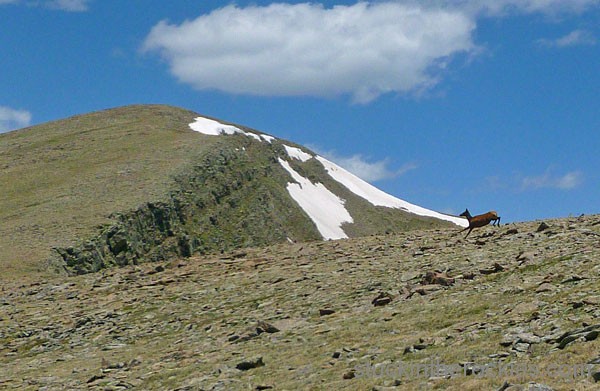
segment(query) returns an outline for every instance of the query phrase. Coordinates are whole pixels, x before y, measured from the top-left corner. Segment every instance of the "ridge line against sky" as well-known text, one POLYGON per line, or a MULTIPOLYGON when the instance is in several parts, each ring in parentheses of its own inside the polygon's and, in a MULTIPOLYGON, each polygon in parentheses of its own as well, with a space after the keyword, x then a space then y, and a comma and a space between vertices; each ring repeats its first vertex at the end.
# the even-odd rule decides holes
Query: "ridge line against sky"
POLYGON ((593 134, 598 128, 593 98, 597 98, 598 77, 592 69, 598 65, 599 0, 421 0, 289 2, 239 1, 230 4, 207 0, 196 6, 132 0, 126 4, 109 0, 0 0, 0 11, 6 27, 18 28, 7 17, 29 21, 45 19, 28 37, 0 40, 4 53, 22 52, 23 61, 7 62, 0 84, 5 92, 0 99, 0 132, 88 111, 146 101, 178 105, 310 145, 326 157, 394 195, 449 213, 460 213, 459 199, 471 204, 504 204, 503 195, 510 197, 510 206, 523 202, 515 212, 514 219, 597 211, 595 202, 583 201, 599 180, 592 168, 599 160, 578 151, 578 138, 587 152, 600 144, 593 134), (65 98, 60 110, 50 111, 33 92, 34 79, 78 98, 65 98), (10 78, 29 80, 10 90, 10 78), (51 43, 36 48, 33 38, 51 43), (555 200, 538 203, 541 193, 555 200), (22 66, 35 60, 40 63, 38 68, 22 66), (288 130, 284 118, 296 121, 288 130), (87 82, 93 83, 87 92, 80 85, 87 82), (107 86, 114 86, 118 93, 109 94, 107 86), (567 207, 576 200, 582 208, 567 207), (36 57, 26 57, 37 49, 36 57))

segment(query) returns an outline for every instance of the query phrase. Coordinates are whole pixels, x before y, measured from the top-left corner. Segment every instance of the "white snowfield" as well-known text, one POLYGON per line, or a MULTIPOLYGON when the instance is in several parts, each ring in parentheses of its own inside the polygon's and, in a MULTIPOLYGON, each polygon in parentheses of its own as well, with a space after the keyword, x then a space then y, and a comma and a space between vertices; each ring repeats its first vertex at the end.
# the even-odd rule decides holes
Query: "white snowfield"
POLYGON ((401 209, 417 215, 432 217, 451 222, 460 226, 467 227, 469 222, 464 218, 452 216, 437 212, 412 204, 388 194, 361 179, 337 165, 327 160, 320 156, 316 156, 316 159, 320 161, 331 177, 346 187, 355 194, 371 202, 373 205, 401 209))
POLYGON ((251 137, 259 141, 265 141, 270 142, 275 139, 274 137, 267 135, 260 134, 260 135, 254 133, 246 132, 232 125, 226 125, 214 120, 203 117, 197 117, 193 123, 189 124, 190 128, 195 131, 208 135, 232 135, 238 133, 251 137))
MULTIPOLYGON (((279 162, 282 166, 291 176, 294 181, 287 184, 287 189, 290 195, 307 214, 315 224, 320 233, 325 240, 348 238, 341 226, 345 223, 353 223, 353 218, 345 207, 345 201, 333 193, 320 183, 315 184, 295 171, 286 160, 279 158, 279 162)), ((390 195, 380 190, 337 165, 318 155, 312 155, 298 148, 283 144, 290 159, 295 159, 305 162, 315 157, 323 165, 330 176, 353 193, 374 205, 405 210, 416 215, 432 217, 451 222, 463 227, 469 226, 466 219, 436 212, 407 202, 390 195)), ((202 117, 198 117, 189 125, 192 130, 208 135, 230 135, 238 133, 251 137, 259 141, 265 141, 270 143, 276 139, 271 136, 246 132, 234 126, 222 124, 216 121, 202 117)))
POLYGON ((303 177, 294 170, 287 161, 279 158, 279 162, 290 174, 296 183, 291 182, 287 184, 287 189, 291 196, 302 208, 310 217, 317 227, 324 239, 340 239, 348 237, 341 227, 343 223, 352 223, 353 219, 345 207, 345 201, 330 191, 321 183, 314 184, 308 179, 303 177))
POLYGON ((311 154, 307 153, 296 147, 292 147, 284 144, 285 145, 283 145, 287 152, 290 157, 293 158, 297 159, 303 162, 305 162, 309 160, 314 157, 311 154))

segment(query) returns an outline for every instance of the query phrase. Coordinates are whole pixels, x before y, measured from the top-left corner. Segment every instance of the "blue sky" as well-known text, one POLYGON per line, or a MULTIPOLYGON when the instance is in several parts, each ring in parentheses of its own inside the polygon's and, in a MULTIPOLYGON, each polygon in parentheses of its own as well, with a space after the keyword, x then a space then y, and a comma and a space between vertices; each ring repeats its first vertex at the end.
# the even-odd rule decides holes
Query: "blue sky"
POLYGON ((133 103, 162 103, 183 107, 308 146, 398 198, 438 211, 460 214, 467 206, 473 214, 496 209, 506 222, 600 213, 600 0, 422 0, 289 2, 244 1, 58 0, 0 0, 0 132, 84 113, 133 103))

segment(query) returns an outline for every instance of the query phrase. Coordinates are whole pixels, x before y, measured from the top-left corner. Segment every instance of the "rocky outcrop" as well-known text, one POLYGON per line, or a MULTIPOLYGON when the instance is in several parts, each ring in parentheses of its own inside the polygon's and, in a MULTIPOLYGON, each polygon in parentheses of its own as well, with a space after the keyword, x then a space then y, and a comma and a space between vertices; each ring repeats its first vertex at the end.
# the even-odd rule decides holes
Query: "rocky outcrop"
POLYGON ((54 256, 49 262, 53 269, 64 270, 70 274, 80 274, 97 271, 105 267, 135 264, 140 261, 159 261, 201 253, 220 252, 242 247, 266 245, 283 241, 290 237, 296 240, 311 240, 319 237, 313 225, 307 220, 302 218, 302 210, 289 205, 282 197, 278 180, 285 183, 273 152, 264 147, 251 145, 245 146, 243 152, 230 143, 217 152, 209 155, 201 163, 197 164, 175 179, 176 186, 164 200, 147 203, 130 212, 116 213, 110 216, 114 223, 102 228, 96 236, 76 246, 54 248, 54 256), (252 147, 262 149, 253 154, 252 147))
POLYGON ((51 269, 68 274, 84 274, 112 266, 122 266, 147 261, 159 261, 199 254, 229 251, 237 248, 262 246, 289 241, 293 242, 319 240, 322 236, 311 218, 290 196, 287 188, 292 178, 279 162, 283 157, 304 177, 315 183, 322 183, 343 199, 355 222, 344 224, 344 230, 353 237, 404 231, 416 228, 454 226, 449 222, 413 214, 400 209, 376 206, 353 193, 329 176, 322 165, 315 158, 305 163, 291 157, 280 142, 260 142, 243 135, 225 136, 197 162, 192 163, 173 179, 173 185, 161 199, 150 200, 133 210, 117 212, 110 215, 111 223, 99 228, 97 234, 74 245, 55 246, 48 264, 51 269))
POLYGON ((126 265, 132 263, 136 263, 139 258, 143 257, 151 261, 163 260, 177 255, 182 256, 190 256, 200 244, 196 237, 191 239, 181 221, 175 197, 169 202, 149 203, 128 214, 120 214, 115 216, 116 223, 105 229, 96 237, 87 241, 79 247, 55 248, 56 252, 63 262, 68 272, 78 274, 96 271, 111 265, 126 265))

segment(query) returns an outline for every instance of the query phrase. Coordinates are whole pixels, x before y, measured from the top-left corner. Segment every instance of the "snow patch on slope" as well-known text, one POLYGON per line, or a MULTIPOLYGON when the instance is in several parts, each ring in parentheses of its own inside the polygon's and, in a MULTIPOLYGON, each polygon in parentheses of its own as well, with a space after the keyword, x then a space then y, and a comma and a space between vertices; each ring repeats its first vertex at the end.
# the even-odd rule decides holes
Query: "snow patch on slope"
POLYGON ((374 205, 379 206, 402 209, 408 212, 422 216, 427 216, 445 220, 464 227, 468 226, 467 220, 462 218, 443 214, 409 203, 388 194, 371 185, 337 165, 320 156, 315 156, 323 165, 330 176, 343 185, 355 194, 365 199, 374 205))
POLYGON ((287 152, 290 157, 293 158, 297 159, 303 162, 310 160, 313 156, 305 152, 298 148, 289 146, 284 144, 285 145, 283 145, 287 152))
POLYGON ((259 141, 266 141, 270 143, 275 139, 274 137, 262 134, 259 135, 254 133, 244 131, 232 125, 226 125, 214 120, 203 117, 197 117, 194 122, 189 124, 190 128, 193 130, 203 134, 216 136, 224 134, 228 135, 241 134, 251 137, 259 141))
POLYGON ((352 223, 353 219, 344 206, 345 200, 340 198, 330 191, 321 183, 314 184, 309 180, 303 177, 294 170, 287 161, 279 158, 279 162, 286 171, 288 171, 296 183, 291 182, 287 184, 287 189, 290 195, 309 216, 324 239, 340 239, 348 237, 341 227, 342 223, 352 223))
POLYGON ((190 128, 195 131, 208 135, 216 135, 227 134, 231 135, 237 133, 246 133, 236 127, 231 125, 226 125, 216 121, 207 118, 201 117, 197 117, 193 123, 189 124, 190 128))
MULTIPOLYGON (((344 206, 345 201, 337 196, 320 183, 314 184, 294 171, 285 160, 279 159, 280 164, 290 173, 296 182, 288 184, 287 189, 293 199, 301 206, 314 222, 322 235, 326 239, 336 239, 348 237, 340 227, 344 222, 352 223, 353 219, 344 206)), ((299 148, 283 144, 289 157, 305 162, 313 158, 318 159, 332 178, 360 197, 377 206, 401 209, 420 216, 427 216, 451 222, 463 227, 469 226, 467 220, 462 218, 436 212, 407 202, 390 195, 380 190, 337 165, 320 156, 314 156, 303 151, 299 148)), ((226 125, 214 120, 202 117, 198 117, 189 125, 192 130, 208 135, 224 135, 242 134, 258 140, 270 143, 277 138, 268 135, 246 132, 232 125, 226 125)))
POLYGON ((267 143, 272 143, 272 141, 276 140, 276 138, 272 136, 264 134, 260 134, 260 136, 263 140, 269 142, 267 143))

